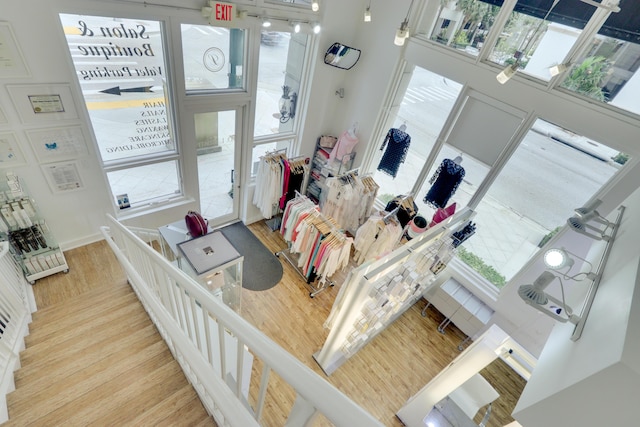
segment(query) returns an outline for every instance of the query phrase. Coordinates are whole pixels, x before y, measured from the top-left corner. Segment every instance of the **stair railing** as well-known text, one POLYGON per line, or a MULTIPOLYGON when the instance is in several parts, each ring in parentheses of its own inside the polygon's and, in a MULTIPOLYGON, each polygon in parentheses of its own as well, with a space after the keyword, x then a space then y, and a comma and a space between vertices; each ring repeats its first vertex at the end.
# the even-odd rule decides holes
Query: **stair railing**
POLYGON ((30 286, 26 280, 20 268, 9 251, 9 246, 7 242, 0 242, 0 397, 0 424, 8 420, 8 412, 6 395, 15 389, 14 378, 14 371, 20 367, 19 352, 25 348, 24 338, 28 333, 28 326, 31 321, 31 305, 28 292, 30 286))
POLYGON ((287 414, 282 414, 286 427, 311 426, 318 414, 322 414, 336 426, 361 427, 383 426, 380 422, 337 389, 237 314, 185 273, 176 267, 134 233, 111 216, 107 215, 109 225, 100 229, 127 274, 129 282, 152 320, 209 412, 220 426, 259 426, 265 405, 269 408, 281 406, 279 396, 286 395, 288 387, 275 385, 269 373, 274 372, 295 391, 295 401, 287 414), (260 379, 256 368, 251 368, 254 357, 261 361, 260 379), (269 395, 269 385, 283 389, 269 395), (247 384, 252 384, 254 393, 249 393, 247 384), (267 398, 274 400, 272 404, 266 405, 267 398))

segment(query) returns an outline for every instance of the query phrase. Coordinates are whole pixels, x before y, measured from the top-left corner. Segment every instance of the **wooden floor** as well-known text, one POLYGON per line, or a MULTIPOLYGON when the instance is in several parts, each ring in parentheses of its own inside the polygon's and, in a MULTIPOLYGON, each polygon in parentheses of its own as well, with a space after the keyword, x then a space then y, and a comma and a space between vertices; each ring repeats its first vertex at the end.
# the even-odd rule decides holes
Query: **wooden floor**
MULTIPOLYGON (((329 313, 342 281, 337 279, 337 285, 322 292, 311 299, 305 284, 298 273, 282 258, 284 276, 280 283, 270 290, 256 292, 243 289, 241 313, 243 317, 388 426, 402 426, 395 414, 413 394, 418 391, 459 354, 457 346, 465 337, 453 324, 448 327, 444 335, 436 331, 437 325, 445 318, 436 310, 430 307, 425 318, 420 313, 426 303, 422 299, 332 374, 327 377, 311 355, 321 348, 329 331, 322 326, 329 313)), ((525 385, 525 381, 505 363, 499 359, 480 372, 500 394, 500 398, 494 402, 488 426, 501 427, 514 420, 510 415, 525 385)), ((286 248, 286 244, 278 232, 274 232, 261 221, 248 226, 272 252, 286 248)), ((276 426, 282 425, 277 418, 273 420, 265 419, 265 425, 276 426)), ((316 425, 331 425, 325 420, 320 420, 316 425)), ((476 416, 476 422, 480 422, 482 414, 476 416)))
MULTIPOLYGON (((330 376, 326 376, 311 356, 321 348, 328 333, 323 326, 342 281, 337 279, 337 285, 311 299, 303 280, 287 262, 283 260, 284 277, 273 289, 257 292, 243 289, 241 314, 247 320, 371 413, 387 426, 402 426, 394 413, 414 394, 459 354, 456 346, 465 337, 452 324, 443 335, 435 329, 444 317, 431 307, 425 318, 419 314, 425 303, 422 299, 330 376)), ((105 287, 124 286, 125 279, 116 260, 105 243, 101 242, 65 253, 71 268, 70 274, 59 274, 38 281, 33 287, 39 309, 59 305, 67 300, 83 299, 105 287)), ((510 414, 524 386, 524 381, 503 362, 498 360, 481 372, 501 395, 494 404, 489 426, 500 427, 512 421, 510 414)), ((284 426, 284 416, 294 399, 293 391, 273 376, 262 422, 266 426, 284 426)), ((262 222, 249 225, 251 229, 273 253, 287 246, 277 231, 273 232, 262 222)), ((315 426, 331 425, 324 417, 320 417, 315 426)), ((251 385, 250 400, 255 399, 257 386, 251 385)), ((183 409, 177 404, 167 404, 170 410, 179 411, 183 409)), ((183 379, 182 375, 168 368, 164 369, 183 379)), ((260 361, 255 361, 254 370, 260 369, 260 361)), ((35 314, 34 327, 40 313, 35 314)), ((73 407, 74 414, 81 409, 73 407)), ((90 401, 82 400, 88 406, 90 401)), ((188 425, 182 422, 174 425, 188 425)))
POLYGON ((20 355, 21 367, 15 374, 16 390, 8 395, 7 399, 10 421, 4 424, 8 426, 81 426, 165 425, 215 426, 199 399, 130 287, 112 252, 104 241, 64 253, 71 269, 68 274, 61 273, 37 281, 33 288, 39 310, 34 313, 30 333, 26 338, 26 348, 20 355))

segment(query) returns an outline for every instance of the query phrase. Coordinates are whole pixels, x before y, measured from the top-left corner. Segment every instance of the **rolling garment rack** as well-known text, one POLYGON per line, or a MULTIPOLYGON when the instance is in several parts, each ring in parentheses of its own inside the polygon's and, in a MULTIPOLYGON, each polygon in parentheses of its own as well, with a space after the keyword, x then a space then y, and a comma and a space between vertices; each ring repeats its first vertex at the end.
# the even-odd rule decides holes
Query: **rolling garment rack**
POLYGON ((344 267, 348 262, 353 239, 344 234, 332 218, 328 218, 322 214, 312 200, 296 191, 296 198, 289 201, 284 212, 281 233, 289 246, 285 249, 274 254, 278 257, 284 257, 304 280, 309 289, 311 298, 329 287, 336 284, 328 278, 339 269, 344 267), (313 284, 317 281, 318 285, 313 284))

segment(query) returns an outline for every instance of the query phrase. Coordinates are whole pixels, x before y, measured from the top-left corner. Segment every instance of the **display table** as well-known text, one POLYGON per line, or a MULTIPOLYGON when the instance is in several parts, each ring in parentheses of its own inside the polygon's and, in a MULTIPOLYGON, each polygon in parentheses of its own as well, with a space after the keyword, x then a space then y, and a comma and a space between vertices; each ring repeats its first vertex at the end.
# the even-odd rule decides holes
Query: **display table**
POLYGON ((427 415, 424 420, 424 425, 432 427, 477 427, 477 424, 471 419, 448 397, 447 397, 436 404, 433 408, 427 415))
POLYGON ((220 231, 212 231, 203 236, 192 238, 188 235, 184 221, 178 221, 159 228, 161 238, 162 252, 167 259, 176 263, 177 267, 191 276, 214 295, 221 298, 224 303, 236 311, 240 311, 242 282, 242 271, 243 257, 220 231))

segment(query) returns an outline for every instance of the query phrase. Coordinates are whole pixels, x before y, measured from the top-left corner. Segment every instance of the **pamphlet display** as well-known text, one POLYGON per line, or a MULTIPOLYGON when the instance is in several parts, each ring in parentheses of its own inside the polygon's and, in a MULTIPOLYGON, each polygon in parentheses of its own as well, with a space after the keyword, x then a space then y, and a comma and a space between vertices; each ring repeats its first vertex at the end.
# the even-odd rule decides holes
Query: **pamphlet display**
POLYGON ((0 188, 0 237, 9 242, 11 252, 22 269, 27 280, 32 284, 38 279, 60 272, 68 272, 69 268, 63 253, 37 209, 35 203, 28 195, 18 177, 9 171, 6 176, 6 180, 0 188))

